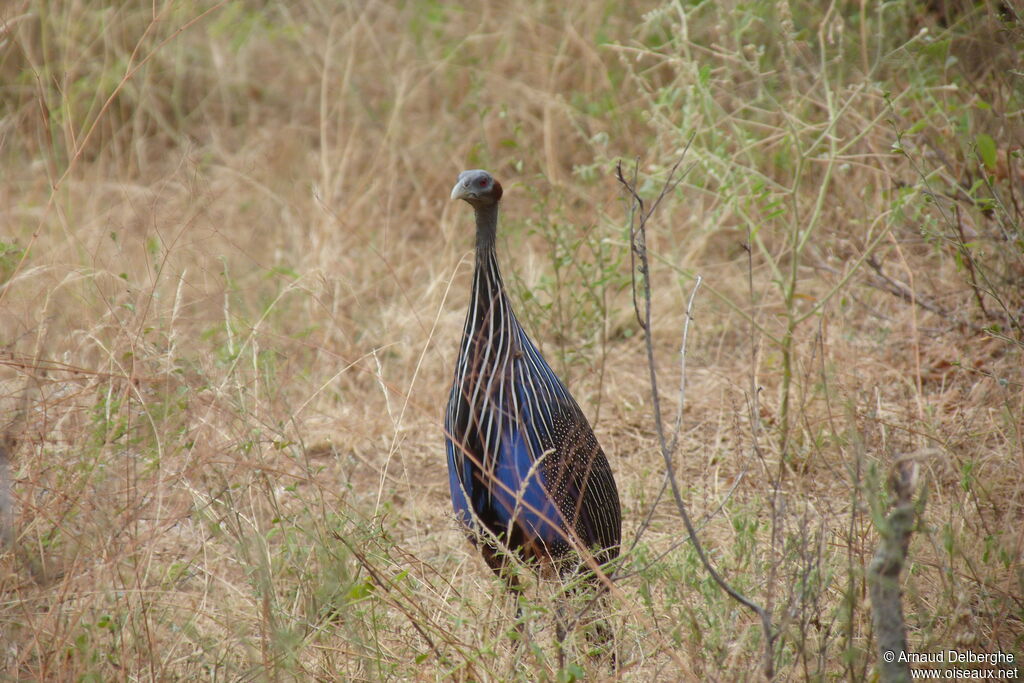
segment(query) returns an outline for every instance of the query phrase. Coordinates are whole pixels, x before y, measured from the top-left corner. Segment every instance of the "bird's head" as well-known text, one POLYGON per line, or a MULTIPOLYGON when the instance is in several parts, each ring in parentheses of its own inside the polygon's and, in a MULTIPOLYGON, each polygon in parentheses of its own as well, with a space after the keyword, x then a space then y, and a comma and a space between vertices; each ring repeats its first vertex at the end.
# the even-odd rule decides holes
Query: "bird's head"
POLYGON ((467 170, 461 172, 451 194, 451 199, 463 199, 475 208, 479 208, 495 205, 501 198, 503 193, 502 186, 485 170, 467 170))

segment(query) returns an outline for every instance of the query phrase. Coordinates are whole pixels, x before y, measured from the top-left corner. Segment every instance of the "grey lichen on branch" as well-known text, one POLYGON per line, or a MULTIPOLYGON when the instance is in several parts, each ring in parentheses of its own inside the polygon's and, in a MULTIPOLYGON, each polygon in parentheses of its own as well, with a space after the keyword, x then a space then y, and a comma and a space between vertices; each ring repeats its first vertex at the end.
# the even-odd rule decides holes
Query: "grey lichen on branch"
POLYGON ((916 526, 916 521, 923 508, 923 497, 915 501, 915 494, 918 489, 918 464, 912 458, 897 460, 889 479, 889 486, 895 496, 894 506, 886 517, 876 515, 876 521, 882 540, 868 567, 869 594, 872 608, 872 619, 878 645, 880 680, 886 683, 910 681, 911 675, 902 600, 900 577, 903 568, 906 563, 911 536, 916 526))

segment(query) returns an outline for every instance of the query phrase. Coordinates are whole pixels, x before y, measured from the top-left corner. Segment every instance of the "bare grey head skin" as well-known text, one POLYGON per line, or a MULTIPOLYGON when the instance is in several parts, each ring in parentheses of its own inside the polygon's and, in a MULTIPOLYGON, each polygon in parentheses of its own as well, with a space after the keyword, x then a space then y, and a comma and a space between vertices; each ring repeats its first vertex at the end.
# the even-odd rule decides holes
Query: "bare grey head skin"
POLYGON ((499 182, 485 170, 476 169, 461 172, 451 194, 452 199, 462 199, 474 208, 477 232, 477 259, 484 259, 493 251, 497 226, 498 206, 504 191, 499 182))
POLYGON ((478 210, 490 206, 496 205, 501 198, 503 193, 501 185, 485 170, 476 169, 461 172, 451 194, 451 199, 462 199, 478 210))

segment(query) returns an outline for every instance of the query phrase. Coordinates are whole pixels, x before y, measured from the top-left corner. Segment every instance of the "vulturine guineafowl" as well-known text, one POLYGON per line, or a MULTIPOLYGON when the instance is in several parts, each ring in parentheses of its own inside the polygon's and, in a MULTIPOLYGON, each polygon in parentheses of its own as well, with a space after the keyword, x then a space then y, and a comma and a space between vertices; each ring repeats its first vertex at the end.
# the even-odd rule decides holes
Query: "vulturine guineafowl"
POLYGON ((476 217, 476 257, 472 293, 445 420, 451 498, 456 515, 490 566, 514 590, 520 585, 507 566, 512 554, 544 573, 568 576, 580 568, 589 573, 587 555, 600 564, 617 558, 621 539, 621 512, 617 489, 609 464, 584 413, 518 322, 504 288, 495 253, 495 239, 502 187, 486 170, 462 171, 450 197, 470 203, 476 217))

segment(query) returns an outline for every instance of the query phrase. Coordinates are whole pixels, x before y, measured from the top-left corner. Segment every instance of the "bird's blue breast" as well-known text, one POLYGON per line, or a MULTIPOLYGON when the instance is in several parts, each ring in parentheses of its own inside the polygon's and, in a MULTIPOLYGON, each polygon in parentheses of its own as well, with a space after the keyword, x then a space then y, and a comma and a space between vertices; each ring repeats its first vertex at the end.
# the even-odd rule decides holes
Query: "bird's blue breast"
POLYGON ((514 522, 520 525, 528 538, 538 539, 549 545, 564 538, 563 524, 557 507, 552 501, 543 473, 543 469, 535 458, 542 456, 531 447, 529 427, 525 425, 508 425, 503 431, 495 471, 492 498, 497 519, 508 529, 514 522))
POLYGON ((503 393, 485 395, 477 406, 470 406, 466 398, 473 393, 462 387, 453 392, 452 400, 464 402, 457 409, 473 411, 475 417, 460 434, 458 421, 450 416, 446 441, 451 499, 457 518, 470 529, 474 527, 474 516, 497 534, 510 533, 515 526, 530 540, 539 541, 549 547, 566 541, 565 523, 545 478, 542 459, 552 442, 552 406, 568 393, 524 333, 518 341, 523 354, 509 365, 503 393), (483 415, 493 415, 494 425, 489 429, 481 429, 488 422, 483 415))

